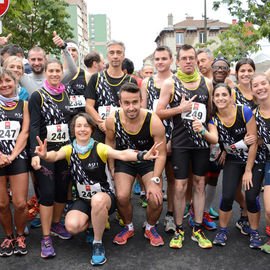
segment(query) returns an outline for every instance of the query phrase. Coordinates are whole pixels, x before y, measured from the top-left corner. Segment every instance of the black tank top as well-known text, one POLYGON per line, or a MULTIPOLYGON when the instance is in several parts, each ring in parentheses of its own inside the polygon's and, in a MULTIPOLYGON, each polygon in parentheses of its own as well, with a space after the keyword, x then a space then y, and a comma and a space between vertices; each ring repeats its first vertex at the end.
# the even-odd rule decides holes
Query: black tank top
POLYGON ((251 108, 251 110, 254 110, 257 106, 252 98, 251 100, 250 100, 246 98, 239 87, 234 87, 235 93, 235 104, 245 105, 251 108))
POLYGON ((118 111, 115 111, 115 117, 114 121, 115 127, 115 133, 116 149, 119 150, 130 149, 142 151, 144 150, 148 150, 153 146, 154 142, 151 132, 150 127, 152 118, 152 114, 150 111, 146 110, 145 118, 139 130, 136 134, 130 133, 126 131, 121 121, 120 112, 120 110, 116 110, 118 111))
MULTIPOLYGON (((208 148, 209 146, 206 140, 201 137, 198 133, 194 132, 192 125, 193 120, 182 118, 182 114, 178 114, 173 117, 172 145, 172 148, 185 148, 190 149, 197 148, 201 149, 208 148)), ((185 88, 182 82, 173 74, 172 78, 174 85, 174 93, 170 102, 170 105, 172 108, 180 105, 182 97, 182 94, 185 94, 186 99, 191 99, 194 95, 198 95, 197 96, 194 101, 195 102, 201 104, 206 107, 206 113, 208 115, 208 110, 209 90, 205 81, 205 78, 201 76, 199 86, 195 89, 189 89, 185 88)), ((206 116, 206 123, 207 121, 207 115, 206 116)))
MULTIPOLYGON (((0 105, 0 126, 1 124, 0 133, 0 151, 7 155, 11 155, 16 143, 16 137, 21 130, 23 119, 23 114, 25 103, 23 100, 19 100, 15 106, 15 107, 11 108, 7 108, 0 105)), ((26 150, 25 148, 18 156, 17 158, 24 159, 28 159, 27 155, 26 150)))

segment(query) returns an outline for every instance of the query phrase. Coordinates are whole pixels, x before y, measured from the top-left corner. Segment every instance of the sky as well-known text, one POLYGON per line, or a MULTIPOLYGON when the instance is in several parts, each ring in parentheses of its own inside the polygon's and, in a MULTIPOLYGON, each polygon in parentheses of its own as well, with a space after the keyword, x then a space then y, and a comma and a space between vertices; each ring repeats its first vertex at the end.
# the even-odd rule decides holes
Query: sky
MULTIPOLYGON (((111 19, 111 38, 122 41, 124 42, 126 49, 126 57, 132 60, 135 66, 135 70, 141 69, 143 64, 143 59, 150 55, 156 47, 156 43, 154 41, 158 35, 168 24, 168 14, 172 12, 173 18, 173 24, 183 21, 187 15, 192 16, 198 20, 203 19, 204 7, 204 0, 139 0, 135 1, 125 0, 103 0, 93 1, 87 0, 88 9, 88 13, 95 14, 105 14, 111 19)), ((212 10, 214 0, 207 0, 207 17, 210 19, 217 19, 226 23, 231 23, 233 18, 230 15, 225 5, 224 5, 217 11, 212 10)))

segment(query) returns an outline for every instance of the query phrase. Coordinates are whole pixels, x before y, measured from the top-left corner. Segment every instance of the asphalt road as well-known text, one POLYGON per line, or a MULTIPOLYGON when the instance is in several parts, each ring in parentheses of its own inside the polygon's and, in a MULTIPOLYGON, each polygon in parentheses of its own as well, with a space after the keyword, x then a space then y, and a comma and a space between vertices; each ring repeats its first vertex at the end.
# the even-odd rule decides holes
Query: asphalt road
MULTIPOLYGON (((184 223, 185 239, 182 249, 173 249, 169 248, 169 242, 172 236, 164 232, 163 222, 167 206, 165 201, 163 210, 158 227, 158 230, 165 242, 164 247, 154 247, 150 246, 149 241, 143 237, 143 232, 142 225, 145 219, 145 210, 139 204, 139 196, 133 194, 132 201, 134 208, 133 220, 135 228, 135 235, 123 246, 116 245, 112 243, 113 238, 121 229, 113 214, 110 218, 111 229, 104 234, 103 241, 105 246, 107 262, 99 268, 105 269, 123 269, 127 270, 140 269, 154 270, 163 269, 169 270, 180 269, 200 269, 205 270, 216 269, 220 270, 225 269, 240 269, 251 270, 258 269, 262 270, 266 269, 270 269, 270 255, 264 253, 259 250, 254 250, 249 248, 249 237, 240 234, 240 231, 234 226, 239 216, 239 207, 235 202, 232 218, 230 222, 228 240, 226 247, 215 247, 205 250, 200 248, 197 244, 190 239, 191 235, 191 230, 187 224, 187 218, 184 223)), ((92 251, 91 244, 85 242, 85 233, 82 233, 69 240, 62 240, 58 238, 53 238, 54 246, 56 253, 55 258, 45 260, 40 257, 41 228, 30 230, 30 234, 27 238, 28 252, 26 256, 19 257, 13 256, 6 258, 0 258, 0 270, 55 270, 95 269, 90 263, 92 251)), ((264 232, 266 224, 264 213, 263 203, 261 203, 262 207, 262 213, 260 231, 264 242, 269 239, 264 232)), ((214 206, 217 210, 221 189, 221 181, 219 181, 217 195, 214 206)), ((210 240, 214 239, 216 232, 214 231, 208 232, 206 234, 210 240)), ((0 238, 2 242, 4 236, 2 228, 0 228, 0 238)), ((30 185, 30 196, 33 191, 30 185)))

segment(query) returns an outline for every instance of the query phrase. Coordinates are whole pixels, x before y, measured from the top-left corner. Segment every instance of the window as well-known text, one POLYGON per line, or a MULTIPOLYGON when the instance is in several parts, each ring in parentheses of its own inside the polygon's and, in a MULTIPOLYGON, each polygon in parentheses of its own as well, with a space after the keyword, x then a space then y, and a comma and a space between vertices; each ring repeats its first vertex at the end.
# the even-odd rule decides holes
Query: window
POLYGON ((184 43, 184 33, 176 33, 176 45, 183 45, 184 43))
POLYGON ((205 39, 204 32, 200 32, 199 35, 199 43, 203 43, 201 44, 205 43, 205 39))

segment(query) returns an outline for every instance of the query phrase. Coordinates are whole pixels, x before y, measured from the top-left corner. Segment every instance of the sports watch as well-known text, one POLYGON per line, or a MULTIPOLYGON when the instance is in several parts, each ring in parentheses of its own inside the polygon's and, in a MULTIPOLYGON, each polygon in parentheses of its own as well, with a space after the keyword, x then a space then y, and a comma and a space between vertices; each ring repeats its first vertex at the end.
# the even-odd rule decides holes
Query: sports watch
POLYGON ((153 181, 157 184, 161 183, 160 182, 160 178, 158 177, 153 177, 149 180, 153 181))

